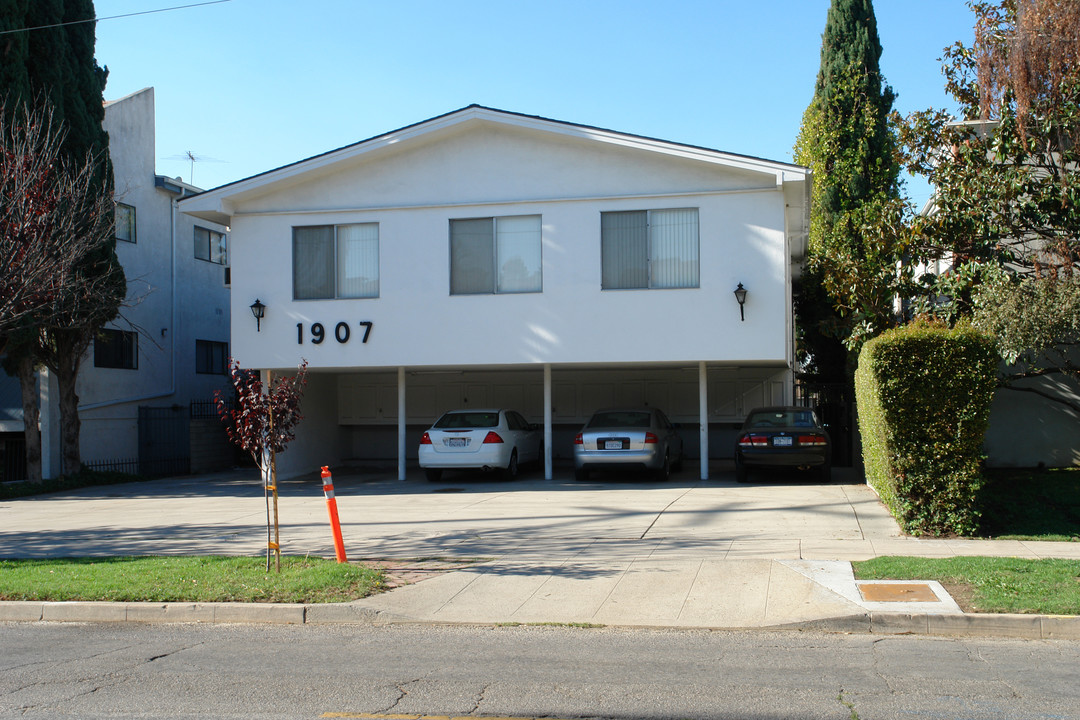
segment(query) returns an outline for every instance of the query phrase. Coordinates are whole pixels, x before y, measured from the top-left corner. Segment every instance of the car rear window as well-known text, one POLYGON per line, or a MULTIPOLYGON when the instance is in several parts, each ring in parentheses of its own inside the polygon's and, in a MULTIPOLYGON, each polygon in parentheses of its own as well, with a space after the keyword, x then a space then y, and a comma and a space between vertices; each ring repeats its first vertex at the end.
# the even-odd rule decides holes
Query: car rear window
POLYGON ((748 419, 748 426, 752 428, 769 427, 815 427, 816 423, 812 410, 796 410, 794 411, 777 411, 752 413, 748 419))
POLYGON ((588 423, 588 427, 627 428, 650 427, 650 412, 622 411, 606 412, 596 413, 588 423))
POLYGON ((460 413, 446 413, 435 423, 434 428, 440 429, 481 428, 496 427, 499 423, 499 414, 495 412, 464 412, 460 413))

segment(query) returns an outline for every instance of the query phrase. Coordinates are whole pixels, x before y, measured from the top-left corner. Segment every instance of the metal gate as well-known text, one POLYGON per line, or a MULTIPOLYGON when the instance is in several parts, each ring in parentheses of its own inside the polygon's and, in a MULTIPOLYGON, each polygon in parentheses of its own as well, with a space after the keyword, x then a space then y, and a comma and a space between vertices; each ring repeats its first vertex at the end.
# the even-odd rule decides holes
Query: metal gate
POLYGON ((0 433, 0 482, 17 482, 26 480, 26 447, 23 433, 0 433))
POLYGON ((139 475, 150 476, 181 475, 190 473, 190 436, 189 429, 190 417, 189 408, 185 406, 157 407, 139 406, 138 411, 138 445, 139 475))
POLYGON ((795 384, 795 395, 796 405, 814 408, 828 430, 832 445, 832 461, 835 466, 845 467, 852 466, 855 449, 855 408, 853 387, 845 383, 817 383, 797 380, 795 384))

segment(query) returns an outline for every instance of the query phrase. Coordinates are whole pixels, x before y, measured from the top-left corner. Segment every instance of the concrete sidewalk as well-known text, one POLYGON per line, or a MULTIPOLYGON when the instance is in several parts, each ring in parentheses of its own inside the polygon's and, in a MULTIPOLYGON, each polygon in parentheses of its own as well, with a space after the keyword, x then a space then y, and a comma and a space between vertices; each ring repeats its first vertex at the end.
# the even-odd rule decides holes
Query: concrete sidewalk
MULTIPOLYGON (((334 481, 349 560, 384 559, 397 574, 427 568, 430 578, 371 598, 335 606, 294 606, 163 604, 11 603, 0 605, 0 620, 93 620, 235 622, 349 622, 552 623, 691 628, 801 627, 853 631, 982 634, 1080 639, 1080 619, 964 614, 937 583, 925 583, 920 600, 906 600, 907 586, 887 601, 868 600, 852 574, 850 561, 882 555, 948 556, 977 555, 1080 558, 1080 543, 926 540, 904 537, 871 490, 840 471, 831 485, 776 481, 741 485, 723 470, 708 482, 681 475, 666 484, 614 476, 580 484, 566 476, 547 481, 535 476, 508 483, 482 475, 456 475, 432 485, 416 477, 399 483, 391 472, 337 472, 334 481), (441 558, 437 573, 424 558, 441 558)), ((0 557, 53 557, 77 555, 261 554, 265 541, 265 509, 255 472, 238 472, 99 488, 0 503, 0 557)), ((333 556, 321 485, 314 475, 280 484, 283 552, 333 556)))

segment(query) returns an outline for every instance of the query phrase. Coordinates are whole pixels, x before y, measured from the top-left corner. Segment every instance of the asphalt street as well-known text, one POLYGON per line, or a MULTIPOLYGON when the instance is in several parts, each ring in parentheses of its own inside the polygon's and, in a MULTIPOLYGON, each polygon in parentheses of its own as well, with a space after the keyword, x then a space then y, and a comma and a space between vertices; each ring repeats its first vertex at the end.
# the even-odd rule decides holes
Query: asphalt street
POLYGON ((1073 642, 769 632, 543 627, 392 626, 280 627, 240 625, 0 624, 0 718, 266 718, 374 717, 403 720, 422 717, 686 719, 775 719, 882 720, 924 718, 999 720, 1066 720, 1080 718, 1080 644, 1073 642))

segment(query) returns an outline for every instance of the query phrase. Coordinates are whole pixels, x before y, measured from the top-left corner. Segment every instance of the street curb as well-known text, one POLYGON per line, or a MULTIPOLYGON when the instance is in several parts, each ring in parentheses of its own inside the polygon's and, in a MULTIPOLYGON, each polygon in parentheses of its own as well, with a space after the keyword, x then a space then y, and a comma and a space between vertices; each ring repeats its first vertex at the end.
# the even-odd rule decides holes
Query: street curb
MULTIPOLYGON (((216 624, 355 625, 391 624, 460 624, 416 620, 383 612, 351 603, 312 604, 225 603, 143 603, 5 601, 0 603, 0 622, 146 623, 151 624, 186 623, 216 624)), ((953 637, 993 637, 1052 640, 1080 640, 1080 616, 1027 615, 1023 614, 943 614, 870 612, 833 618, 767 627, 722 628, 726 630, 789 630, 855 634, 948 636, 953 637)), ((676 629, 716 629, 708 627, 694 628, 680 626, 676 629)))
POLYGON ((1000 637, 1026 639, 1080 640, 1080 616, 1053 616, 1049 615, 980 613, 972 614, 945 614, 872 612, 868 613, 781 626, 783 628, 829 632, 856 633, 862 632, 878 635, 924 635, 958 637, 1000 637))

